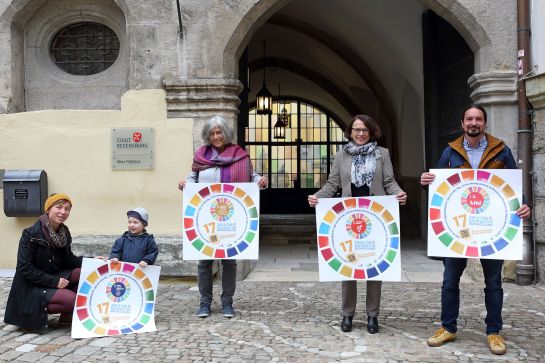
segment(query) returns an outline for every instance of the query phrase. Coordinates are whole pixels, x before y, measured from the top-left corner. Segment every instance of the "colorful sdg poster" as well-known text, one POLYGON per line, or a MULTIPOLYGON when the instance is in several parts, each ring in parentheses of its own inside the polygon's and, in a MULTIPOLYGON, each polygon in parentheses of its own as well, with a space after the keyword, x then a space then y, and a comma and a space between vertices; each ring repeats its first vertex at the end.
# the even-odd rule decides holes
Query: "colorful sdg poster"
POLYGON ((98 259, 84 258, 82 266, 72 323, 72 338, 85 338, 156 331, 154 316, 155 301, 160 272, 160 267, 151 265, 141 269, 138 264, 124 262, 112 263, 98 259))
POLYGON ((259 188, 256 183, 187 183, 183 193, 183 260, 220 259, 258 259, 259 245, 259 188))
POLYGON ((399 205, 395 196, 377 196, 375 197, 341 198, 328 198, 320 199, 316 207, 316 218, 319 270, 320 281, 365 280, 401 281, 400 251, 399 205))
POLYGON ((433 169, 429 171, 436 175, 434 182, 429 186, 428 231, 428 256, 518 260, 522 259, 522 220, 516 214, 516 210, 521 206, 522 196, 522 170, 492 169, 433 169))

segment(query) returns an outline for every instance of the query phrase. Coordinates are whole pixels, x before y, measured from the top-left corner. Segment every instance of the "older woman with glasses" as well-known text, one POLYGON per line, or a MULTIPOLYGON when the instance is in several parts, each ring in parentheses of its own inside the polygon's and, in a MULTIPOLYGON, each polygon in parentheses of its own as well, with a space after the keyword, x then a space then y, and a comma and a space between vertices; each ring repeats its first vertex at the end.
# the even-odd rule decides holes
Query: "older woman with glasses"
MULTIPOLYGON (((308 196, 309 206, 315 207, 320 198, 329 198, 334 196, 340 187, 342 191, 342 197, 353 197, 387 195, 395 195, 401 206, 406 203, 407 195, 399 186, 394 177, 393 169, 388 150, 377 145, 377 140, 381 134, 379 126, 369 115, 357 115, 352 120, 345 131, 345 135, 350 141, 339 150, 335 158, 328 180, 316 194, 308 196)), ((372 334, 377 333, 379 328, 378 322, 382 281, 367 281, 366 309, 367 313, 367 331, 372 334)), ((345 332, 351 331, 353 317, 355 313, 357 298, 357 281, 342 281, 342 316, 341 329, 345 332)))
MULTIPOLYGON (((201 135, 204 144, 196 150, 193 161, 192 170, 186 179, 179 180, 178 188, 182 191, 187 183, 207 183, 256 182, 260 188, 265 188, 268 184, 268 179, 254 172, 249 155, 244 149, 233 143, 233 131, 221 116, 213 116, 203 127, 201 135)), ((204 318, 210 315, 210 308, 212 301, 212 290, 213 286, 212 275, 212 268, 213 260, 200 260, 198 267, 198 285, 200 293, 200 306, 197 313, 197 317, 204 318)), ((225 259, 221 261, 223 266, 222 279, 222 292, 221 297, 223 317, 230 318, 236 315, 233 306, 233 297, 236 285, 236 260, 225 259)))

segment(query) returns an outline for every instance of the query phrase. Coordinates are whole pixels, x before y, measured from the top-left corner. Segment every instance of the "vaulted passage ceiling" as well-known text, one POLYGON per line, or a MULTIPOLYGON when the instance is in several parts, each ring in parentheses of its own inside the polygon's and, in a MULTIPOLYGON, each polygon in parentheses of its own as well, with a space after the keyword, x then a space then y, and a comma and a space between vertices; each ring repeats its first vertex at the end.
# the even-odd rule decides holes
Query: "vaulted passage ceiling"
POLYGON ((427 9, 417 0, 367 0, 363 1, 345 0, 334 1, 322 0, 296 0, 274 14, 256 34, 249 45, 249 60, 251 87, 250 100, 255 100, 255 93, 261 88, 263 67, 266 63, 266 79, 269 90, 277 97, 279 83, 282 95, 296 96, 314 101, 329 110, 341 120, 346 123, 354 115, 360 113, 370 114, 379 120, 385 132, 394 138, 399 120, 403 100, 407 91, 412 92, 414 97, 423 99, 421 15, 427 9), (266 39, 266 61, 263 60, 263 43, 266 39))

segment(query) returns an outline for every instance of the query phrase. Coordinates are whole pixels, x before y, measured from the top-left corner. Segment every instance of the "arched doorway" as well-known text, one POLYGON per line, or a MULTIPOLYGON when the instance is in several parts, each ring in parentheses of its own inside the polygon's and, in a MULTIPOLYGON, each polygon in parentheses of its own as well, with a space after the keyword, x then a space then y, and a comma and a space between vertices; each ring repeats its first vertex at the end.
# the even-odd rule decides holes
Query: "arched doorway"
MULTIPOLYGON (((280 84, 285 95, 293 95, 294 99, 311 100, 322 109, 331 111, 342 130, 355 114, 369 114, 379 123, 384 137, 379 144, 389 149, 398 182, 409 195, 409 204, 400 210, 404 237, 421 238, 426 225, 426 195, 417 181, 421 173, 435 164, 437 153, 445 147, 444 141, 459 130, 458 113, 455 109, 468 102, 470 90, 466 82, 474 72, 474 59, 472 47, 479 49, 474 40, 469 44, 445 18, 445 11, 437 16, 435 2, 393 0, 388 4, 378 1, 358 1, 340 0, 334 3, 323 0, 314 1, 310 7, 308 0, 294 0, 268 16, 257 29, 249 34, 245 49, 240 54, 238 76, 245 87, 239 118, 239 140, 248 140, 242 131, 249 125, 249 108, 255 100, 257 92, 265 82, 272 94, 280 84), (267 45, 265 54, 263 48, 264 39, 267 45), (384 24, 397 24, 390 28, 384 24)), ((295 176, 283 175, 283 187, 275 187, 263 194, 263 204, 270 202, 277 207, 261 212, 292 213, 314 213, 305 205, 306 197, 312 190, 301 191, 302 175, 295 176)), ((268 170, 262 169, 274 179, 275 175, 268 170)), ((272 151, 265 157, 274 159, 272 151)), ((272 166, 273 160, 268 160, 266 164, 272 166)), ((325 177, 314 190, 325 182, 325 177)), ((459 29, 461 24, 453 22, 459 29)))
POLYGON ((313 193, 323 185, 327 179, 335 155, 344 142, 343 129, 333 115, 311 102, 297 99, 273 100, 273 115, 258 115, 254 107, 249 110, 248 117, 248 125, 245 129, 244 144, 252 159, 256 172, 269 178, 269 188, 261 192, 261 213, 313 213, 306 201, 306 196, 313 193), (278 116, 278 109, 286 108, 291 121, 286 128, 284 138, 274 138, 273 128, 278 116))

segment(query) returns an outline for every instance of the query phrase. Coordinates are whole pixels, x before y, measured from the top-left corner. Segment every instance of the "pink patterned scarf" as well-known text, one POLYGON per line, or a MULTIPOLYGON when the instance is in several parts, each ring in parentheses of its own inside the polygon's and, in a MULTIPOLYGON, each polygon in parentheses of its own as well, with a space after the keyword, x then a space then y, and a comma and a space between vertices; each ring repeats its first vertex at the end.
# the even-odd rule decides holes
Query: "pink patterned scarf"
POLYGON ((246 151, 236 144, 227 144, 221 154, 210 145, 204 145, 198 148, 195 153, 192 166, 192 171, 199 172, 212 167, 220 167, 221 182, 251 182, 252 168, 249 155, 246 151))

